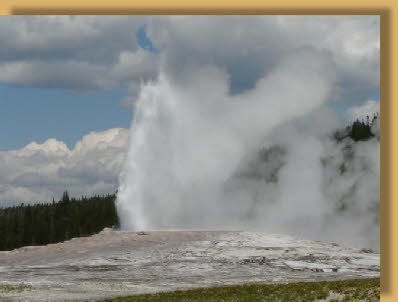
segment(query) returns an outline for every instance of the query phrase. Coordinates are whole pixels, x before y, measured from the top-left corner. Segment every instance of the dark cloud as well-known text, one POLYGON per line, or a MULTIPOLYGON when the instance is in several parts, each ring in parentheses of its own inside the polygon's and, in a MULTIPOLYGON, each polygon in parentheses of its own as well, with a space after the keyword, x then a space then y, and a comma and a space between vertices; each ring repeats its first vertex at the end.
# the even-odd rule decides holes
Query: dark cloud
POLYGON ((97 61, 101 63, 113 61, 117 59, 120 52, 124 50, 135 50, 138 46, 135 36, 136 32, 140 26, 144 21, 142 17, 122 16, 3 16, 0 21, 0 38, 2 41, 2 46, 0 50, 0 61, 6 61, 25 60, 29 59, 36 60, 78 60, 97 61))
MULTIPOLYGON (((121 83, 123 88, 129 82, 138 85, 140 81, 156 78, 159 66, 167 69, 169 74, 179 75, 186 66, 214 65, 226 71, 229 75, 231 93, 238 93, 253 87, 256 81, 272 69, 278 61, 288 53, 304 47, 313 47, 319 50, 327 51, 334 61, 339 72, 340 96, 345 101, 349 101, 353 94, 360 94, 362 90, 379 88, 380 16, 7 16, 0 19, 0 37, 2 44, 0 51, 0 80, 11 84, 38 87, 55 87, 80 92, 88 92, 112 87, 121 83), (146 44, 150 43, 153 49, 161 50, 158 54, 142 49, 137 38, 137 32, 145 28, 146 44)), ((133 91, 129 101, 136 98, 137 91, 133 91)))

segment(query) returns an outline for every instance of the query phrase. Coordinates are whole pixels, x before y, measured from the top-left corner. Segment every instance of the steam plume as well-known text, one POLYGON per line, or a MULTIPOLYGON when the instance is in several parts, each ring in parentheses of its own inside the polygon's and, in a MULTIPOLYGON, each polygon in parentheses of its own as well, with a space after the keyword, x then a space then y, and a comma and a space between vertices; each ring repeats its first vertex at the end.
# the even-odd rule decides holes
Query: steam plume
POLYGON ((117 202, 122 229, 134 230, 171 228, 228 229, 243 229, 295 234, 324 240, 334 240, 355 245, 376 246, 378 242, 378 223, 373 222, 379 185, 378 181, 377 140, 352 147, 355 154, 370 164, 364 169, 355 159, 342 178, 338 171, 344 154, 341 146, 325 138, 328 130, 337 125, 337 119, 332 111, 324 106, 331 94, 335 79, 333 64, 321 53, 306 49, 287 57, 273 70, 260 79, 252 90, 236 95, 230 95, 227 73, 210 66, 184 70, 182 76, 174 76, 166 72, 160 72, 157 82, 143 85, 140 96, 135 105, 130 137, 130 146, 125 165, 121 174, 117 202), (347 206, 343 211, 338 207, 341 201, 347 206), (369 195, 369 183, 374 184, 369 195))

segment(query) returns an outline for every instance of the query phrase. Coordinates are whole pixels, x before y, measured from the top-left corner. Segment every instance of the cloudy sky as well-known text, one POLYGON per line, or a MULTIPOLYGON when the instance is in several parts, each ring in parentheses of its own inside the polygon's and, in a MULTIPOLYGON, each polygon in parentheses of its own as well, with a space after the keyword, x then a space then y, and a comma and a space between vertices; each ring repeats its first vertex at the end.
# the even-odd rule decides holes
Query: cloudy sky
POLYGON ((239 94, 250 89, 287 54, 305 49, 316 49, 333 62, 338 84, 328 105, 339 113, 343 122, 378 110, 380 97, 380 21, 379 16, 158 16, 1 16, 0 21, 0 128, 0 204, 43 201, 59 198, 63 190, 67 189, 75 196, 109 193, 116 191, 120 171, 128 143, 128 131, 134 115, 133 105, 140 92, 141 83, 156 81, 160 68, 177 78, 184 77, 185 66, 210 65, 223 70, 229 77, 229 95, 239 94))

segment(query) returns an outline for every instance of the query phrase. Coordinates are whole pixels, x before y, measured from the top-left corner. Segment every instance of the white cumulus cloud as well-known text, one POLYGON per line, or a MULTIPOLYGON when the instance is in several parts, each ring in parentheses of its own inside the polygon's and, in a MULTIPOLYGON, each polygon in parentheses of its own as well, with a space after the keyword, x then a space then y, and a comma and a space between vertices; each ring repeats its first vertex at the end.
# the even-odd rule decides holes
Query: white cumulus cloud
POLYGON ((105 194, 114 192, 117 188, 118 182, 118 177, 124 158, 128 141, 128 130, 121 128, 115 128, 100 132, 92 132, 84 136, 75 144, 74 148, 69 149, 65 143, 52 138, 47 140, 43 143, 31 142, 23 148, 16 150, 0 151, 0 206, 20 202, 46 202, 51 201, 53 197, 57 200, 64 190, 68 190, 72 196, 80 197, 82 195, 105 194))
POLYGON ((380 102, 378 101, 372 100, 368 100, 363 104, 358 106, 354 106, 347 109, 346 114, 346 118, 350 121, 354 121, 358 119, 361 120, 366 120, 367 116, 368 116, 372 119, 373 115, 377 113, 380 113, 380 102))

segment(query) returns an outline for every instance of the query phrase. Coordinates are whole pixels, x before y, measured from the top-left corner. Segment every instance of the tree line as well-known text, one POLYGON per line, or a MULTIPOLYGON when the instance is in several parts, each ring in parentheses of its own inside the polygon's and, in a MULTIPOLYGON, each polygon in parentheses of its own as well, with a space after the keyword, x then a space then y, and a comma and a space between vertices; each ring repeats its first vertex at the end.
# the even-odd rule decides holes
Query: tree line
POLYGON ((24 246, 33 245, 42 245, 60 242, 76 237, 87 236, 100 232, 105 227, 119 226, 119 222, 115 205, 115 194, 103 196, 94 196, 89 198, 83 197, 79 199, 74 198, 70 199, 67 191, 65 191, 60 201, 45 204, 21 205, 0 209, 0 250, 10 250, 24 246))

